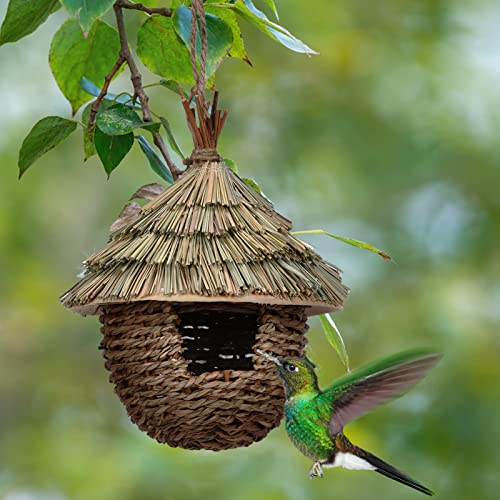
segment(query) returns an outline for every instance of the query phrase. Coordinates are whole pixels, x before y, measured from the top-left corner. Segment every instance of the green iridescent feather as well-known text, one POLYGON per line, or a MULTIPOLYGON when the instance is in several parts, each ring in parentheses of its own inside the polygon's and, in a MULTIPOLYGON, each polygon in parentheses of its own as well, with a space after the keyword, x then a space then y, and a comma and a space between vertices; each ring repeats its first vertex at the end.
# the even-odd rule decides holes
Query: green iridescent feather
POLYGON ((349 422, 365 414, 375 407, 401 395, 423 378, 426 374, 440 359, 440 355, 429 351, 414 350, 401 353, 383 359, 343 377, 323 391, 319 388, 313 364, 307 359, 290 358, 280 360, 272 358, 284 383, 286 397, 285 412, 286 430, 293 443, 300 451, 314 462, 310 472, 310 476, 322 475, 322 467, 342 466, 348 468, 373 470, 431 496, 431 491, 402 472, 366 451, 353 445, 343 434, 344 426, 349 422))

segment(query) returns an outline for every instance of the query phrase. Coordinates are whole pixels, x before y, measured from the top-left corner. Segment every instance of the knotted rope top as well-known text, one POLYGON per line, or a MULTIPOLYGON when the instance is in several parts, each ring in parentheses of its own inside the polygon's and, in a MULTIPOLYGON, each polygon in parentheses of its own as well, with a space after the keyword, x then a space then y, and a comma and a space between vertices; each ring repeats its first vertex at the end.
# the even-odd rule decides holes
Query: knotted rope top
POLYGON ((184 164, 188 165, 192 165, 193 163, 200 162, 204 162, 211 161, 218 162, 223 160, 215 148, 209 148, 207 149, 194 149, 190 157, 184 160, 184 164))

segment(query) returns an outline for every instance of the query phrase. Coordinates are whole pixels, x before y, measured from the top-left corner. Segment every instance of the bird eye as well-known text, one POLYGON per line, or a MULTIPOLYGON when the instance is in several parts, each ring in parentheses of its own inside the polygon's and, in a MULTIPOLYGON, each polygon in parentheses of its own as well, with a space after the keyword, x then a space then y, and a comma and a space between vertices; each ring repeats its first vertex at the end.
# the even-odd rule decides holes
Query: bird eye
POLYGON ((286 364, 286 369, 287 371, 292 373, 294 372, 298 372, 299 370, 299 369, 296 365, 292 364, 286 364))

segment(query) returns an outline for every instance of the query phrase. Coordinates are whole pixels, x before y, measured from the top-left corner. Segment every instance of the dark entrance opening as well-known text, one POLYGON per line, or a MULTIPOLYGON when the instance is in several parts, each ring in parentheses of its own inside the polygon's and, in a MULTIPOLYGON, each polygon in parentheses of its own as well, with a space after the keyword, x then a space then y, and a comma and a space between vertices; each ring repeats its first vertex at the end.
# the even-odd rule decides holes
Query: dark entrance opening
POLYGON ((253 370, 253 353, 252 348, 256 341, 256 336, 258 325, 258 315, 255 309, 242 310, 214 309, 202 307, 198 310, 183 310, 182 306, 178 313, 181 320, 179 328, 186 350, 183 355, 189 362, 189 371, 196 375, 217 370, 253 370))

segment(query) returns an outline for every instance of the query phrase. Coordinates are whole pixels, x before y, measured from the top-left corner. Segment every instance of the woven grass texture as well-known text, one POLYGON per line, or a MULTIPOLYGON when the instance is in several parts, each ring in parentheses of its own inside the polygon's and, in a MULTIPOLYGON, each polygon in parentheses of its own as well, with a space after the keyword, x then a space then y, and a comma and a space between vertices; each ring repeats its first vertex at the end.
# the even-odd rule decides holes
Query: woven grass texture
POLYGON ((305 305, 324 305, 327 310, 340 309, 349 290, 341 282, 340 269, 324 260, 308 245, 290 234, 291 223, 275 211, 271 203, 248 186, 222 161, 207 161, 197 160, 182 177, 142 209, 139 219, 112 235, 108 244, 84 262, 85 276, 61 298, 65 306, 86 314, 95 314, 99 304, 126 302, 146 299, 178 301, 181 296, 195 296, 214 299, 235 298, 250 302, 262 302, 305 305))
MULTIPOLYGON (((264 438, 272 429, 278 426, 283 415, 284 392, 273 363, 260 355, 253 358, 254 370, 219 370, 193 375, 186 357, 180 317, 187 306, 157 301, 144 301, 124 305, 120 304, 104 306, 101 317, 103 337, 101 346, 115 391, 125 406, 133 422, 158 442, 189 449, 207 449, 215 451, 249 445, 264 438)), ((290 306, 263 306, 256 304, 244 306, 257 314, 255 341, 252 351, 259 349, 280 357, 303 356, 306 343, 307 318, 304 307, 290 306)), ((231 307, 226 304, 210 305, 205 308, 220 308, 231 315, 231 307)), ((227 336, 228 343, 232 340, 238 341, 238 331, 227 336)), ((232 305, 233 310, 242 306, 232 305)))

